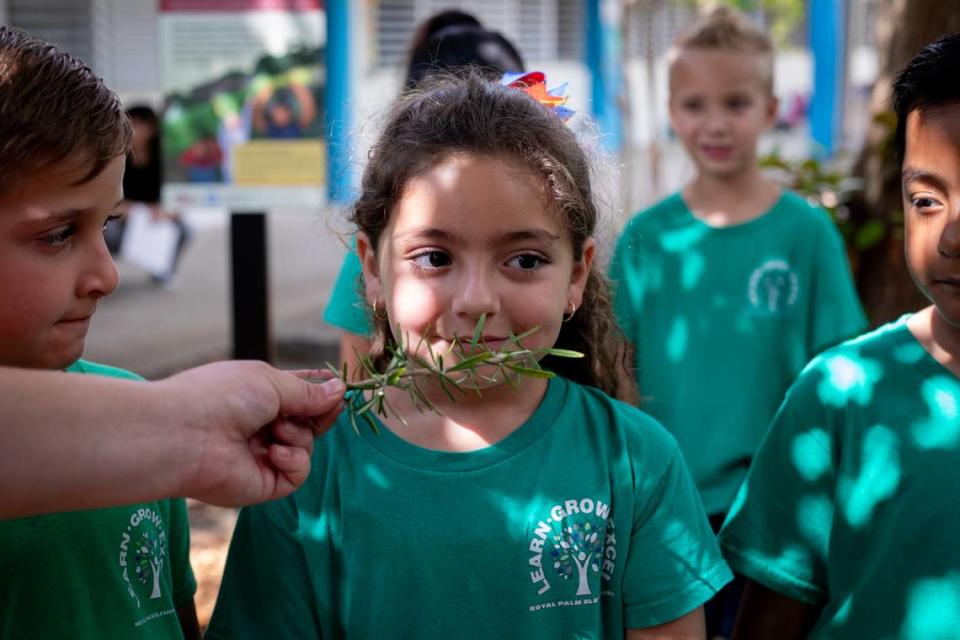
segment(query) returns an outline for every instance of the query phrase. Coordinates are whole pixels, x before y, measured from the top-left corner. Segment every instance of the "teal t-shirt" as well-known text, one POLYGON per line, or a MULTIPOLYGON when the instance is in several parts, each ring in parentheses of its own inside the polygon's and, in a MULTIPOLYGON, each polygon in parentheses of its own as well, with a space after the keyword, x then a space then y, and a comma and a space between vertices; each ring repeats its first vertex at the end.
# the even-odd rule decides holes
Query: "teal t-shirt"
POLYGON ((362 288, 362 270, 359 258, 354 248, 354 241, 351 239, 351 246, 345 257, 324 313, 324 320, 330 324, 348 332, 366 337, 372 333, 372 329, 369 313, 369 306, 361 294, 362 288))
POLYGON ((657 423, 638 410, 586 387, 555 377, 537 411, 514 432, 493 446, 469 453, 439 452, 412 445, 384 428, 379 436, 364 428, 355 436, 345 415, 316 446, 311 476, 300 490, 288 498, 243 510, 236 528, 208 638, 446 638, 623 638, 624 628, 648 627, 681 617, 706 601, 730 578, 675 442, 657 423))
POLYGON ((753 455, 788 386, 810 358, 820 350, 863 330, 867 324, 854 288, 841 238, 825 212, 809 205, 794 193, 785 192, 768 212, 744 224, 720 228, 710 227, 694 216, 677 193, 632 219, 619 239, 610 271, 614 289, 614 304, 620 326, 637 351, 635 363, 642 408, 659 420, 676 438, 697 485, 708 514, 726 513, 753 455))
MULTIPOLYGON (((189 525, 185 500, 175 499, 104 509, 59 513, 0 521, 0 639, 20 640, 67 639, 111 640, 146 639, 166 640, 183 637, 175 609, 191 603, 197 586, 189 562, 189 525)), ((140 380, 132 373, 79 360, 66 371, 140 380)))
POLYGON ((960 520, 956 489, 960 481, 960 380, 929 355, 909 331, 905 318, 821 354, 806 368, 789 391, 763 443, 721 534, 722 549, 735 570, 793 599, 823 608, 812 638, 931 640, 959 637, 960 628, 960 520))

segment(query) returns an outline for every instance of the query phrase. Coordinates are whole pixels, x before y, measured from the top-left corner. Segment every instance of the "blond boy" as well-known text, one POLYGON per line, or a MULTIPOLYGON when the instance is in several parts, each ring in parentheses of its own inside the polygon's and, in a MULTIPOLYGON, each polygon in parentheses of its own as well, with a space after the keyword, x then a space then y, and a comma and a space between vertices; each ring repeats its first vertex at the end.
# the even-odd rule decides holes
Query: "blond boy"
MULTIPOLYGON (((768 37, 741 14, 723 7, 680 34, 671 53, 669 69, 669 109, 671 124, 696 168, 695 178, 674 194, 631 219, 619 240, 611 268, 618 319, 635 352, 636 373, 644 409, 659 419, 677 438, 715 528, 720 526, 765 431, 787 387, 806 362, 821 349, 864 329, 866 322, 853 286, 841 238, 826 213, 768 180, 756 164, 759 137, 774 123, 778 102, 773 93, 773 48, 768 37)), ((725 634, 732 625, 732 614, 721 624, 708 610, 711 634, 725 634)))

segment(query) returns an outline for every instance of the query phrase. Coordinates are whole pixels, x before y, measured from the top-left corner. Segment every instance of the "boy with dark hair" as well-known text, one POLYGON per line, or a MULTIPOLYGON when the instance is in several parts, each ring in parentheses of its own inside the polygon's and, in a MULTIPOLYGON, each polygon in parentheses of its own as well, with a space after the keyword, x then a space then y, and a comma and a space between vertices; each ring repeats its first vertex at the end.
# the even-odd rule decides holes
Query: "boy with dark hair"
MULTIPOLYGON (((796 195, 782 190, 762 174, 757 162, 758 137, 773 124, 778 109, 773 90, 774 49, 768 36, 741 13, 722 7, 684 30, 674 43, 669 62, 669 111, 672 126, 696 168, 696 176, 681 190, 631 219, 619 239, 610 270, 618 322, 634 349, 641 407, 660 420, 678 441, 715 530, 719 528, 783 394, 805 363, 818 351, 865 328, 866 322, 855 292, 841 238, 827 214, 796 195)), ((735 581, 707 607, 708 637, 729 635, 736 609, 739 583, 735 581)))
POLYGON ((960 206, 960 40, 958 33, 927 46, 903 70, 894 84, 894 106, 898 117, 897 144, 901 160, 907 265, 913 279, 933 305, 821 354, 807 366, 790 390, 763 443, 720 537, 728 560, 735 569, 749 578, 735 637, 783 639, 809 637, 856 639, 892 638, 925 640, 956 637, 960 628, 960 523, 954 490, 960 478, 960 206))
MULTIPOLYGON (((102 233, 123 198, 122 185, 125 157, 130 148, 131 128, 118 99, 81 61, 18 30, 0 26, 0 294, 0 365, 139 379, 132 373, 81 360, 87 330, 99 301, 117 287, 118 277, 102 233)), ((177 498, 121 507, 0 521, 0 638, 158 638, 200 637, 193 600, 196 583, 189 564, 189 529, 185 501, 177 498)))

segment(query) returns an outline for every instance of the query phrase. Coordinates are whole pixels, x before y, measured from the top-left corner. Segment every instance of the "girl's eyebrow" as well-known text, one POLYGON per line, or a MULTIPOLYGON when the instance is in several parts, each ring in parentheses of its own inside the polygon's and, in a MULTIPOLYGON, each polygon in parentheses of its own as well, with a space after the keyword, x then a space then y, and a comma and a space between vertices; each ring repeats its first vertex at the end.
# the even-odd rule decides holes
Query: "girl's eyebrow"
POLYGON ((530 240, 550 243, 557 242, 561 238, 557 234, 542 228, 531 228, 511 231, 506 232, 497 236, 492 240, 492 244, 499 244, 505 242, 530 240))
MULTIPOLYGON (((490 241, 490 245, 521 241, 539 241, 547 243, 553 243, 561 240, 559 235, 546 229, 536 227, 508 231, 494 236, 490 241)), ((396 236, 396 240, 424 240, 445 241, 463 244, 467 243, 467 239, 463 235, 432 227, 424 227, 402 232, 396 236)))

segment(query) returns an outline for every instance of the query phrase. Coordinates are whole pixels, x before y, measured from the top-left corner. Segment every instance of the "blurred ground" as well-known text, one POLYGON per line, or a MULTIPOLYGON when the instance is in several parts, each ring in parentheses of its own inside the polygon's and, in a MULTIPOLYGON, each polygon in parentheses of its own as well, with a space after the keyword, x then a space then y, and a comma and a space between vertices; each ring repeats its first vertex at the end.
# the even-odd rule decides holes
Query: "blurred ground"
MULTIPOLYGON (((229 221, 225 212, 214 210, 189 213, 185 218, 195 232, 184 253, 177 276, 169 287, 157 287, 145 272, 120 261, 121 283, 117 291, 101 303, 88 337, 85 358, 125 368, 153 380, 190 366, 231 356, 229 221)), ((280 364, 286 359, 300 360, 302 355, 336 343, 336 332, 322 321, 322 313, 345 250, 336 232, 345 226, 336 220, 309 213, 278 213, 268 215, 268 251, 271 318, 280 364)))

